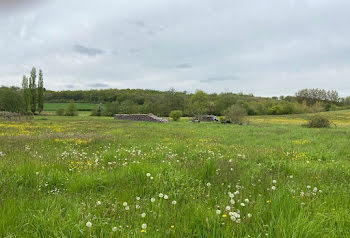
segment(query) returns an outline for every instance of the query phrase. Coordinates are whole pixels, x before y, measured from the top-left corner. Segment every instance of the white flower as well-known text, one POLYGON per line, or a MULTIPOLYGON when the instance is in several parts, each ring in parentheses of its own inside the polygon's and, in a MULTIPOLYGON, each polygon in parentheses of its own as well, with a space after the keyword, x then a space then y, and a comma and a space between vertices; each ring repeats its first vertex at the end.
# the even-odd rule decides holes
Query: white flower
POLYGON ((237 223, 241 223, 241 219, 237 219, 236 222, 237 223))
POLYGON ((249 199, 245 199, 245 202, 248 203, 249 203, 249 199))
POLYGON ((221 214, 221 210, 216 210, 216 214, 220 215, 221 214))
POLYGON ((86 227, 90 228, 92 225, 93 224, 89 221, 86 223, 86 227))
POLYGON ((138 205, 135 206, 136 209, 140 209, 140 206, 138 205))
POLYGON ((272 183, 276 184, 278 182, 276 180, 272 180, 272 183))
POLYGON ((141 216, 143 219, 146 215, 146 213, 142 213, 141 216))
POLYGON ((239 191, 235 191, 234 194, 234 195, 238 195, 239 193, 239 191))
POLYGON ((152 203, 155 202, 155 198, 151 198, 151 201, 152 203))
POLYGON ((304 192, 302 192, 301 191, 300 196, 304 196, 304 192))
POLYGON ((96 203, 98 206, 102 204, 100 203, 102 202, 98 201, 96 203))
POLYGON ((176 200, 172 201, 172 205, 176 205, 178 203, 175 201, 176 200))
POLYGON ((127 207, 126 205, 125 210, 129 210, 130 209, 128 205, 127 207))
POLYGON ((318 191, 317 187, 314 187, 313 192, 317 192, 318 191))
POLYGON ((231 216, 231 220, 234 221, 236 221, 236 217, 235 216, 231 216))
POLYGON ((117 227, 113 227, 112 230, 114 232, 116 232, 117 231, 117 227))
POLYGON ((253 215, 249 213, 247 214, 248 218, 251 218, 252 216, 253 215))
POLYGON ((230 198, 234 198, 234 194, 230 192, 229 194, 230 198))
POLYGON ((149 177, 152 175, 149 173, 147 173, 146 176, 149 177))
POLYGON ((271 187, 272 190, 276 190, 276 187, 274 186, 271 187))
POLYGON ((229 212, 229 216, 233 216, 234 214, 234 212, 229 212))
POLYGON ((230 206, 226 206, 225 210, 228 211, 232 210, 231 209, 231 207, 230 206))
POLYGON ((167 200, 168 199, 168 195, 164 195, 164 199, 167 200))
POLYGON ((208 186, 206 187, 210 187, 211 185, 212 184, 208 182, 206 185, 208 186))
POLYGON ((289 178, 292 179, 293 177, 293 175, 290 175, 289 178))
POLYGON ((128 205, 127 202, 124 202, 123 205, 125 207, 128 205))
POLYGON ((39 172, 36 172, 36 175, 39 175, 39 172))
POLYGON ((161 193, 159 193, 159 198, 163 198, 164 195, 161 193))
POLYGON ((141 228, 144 230, 147 228, 147 224, 143 223, 145 224, 142 224, 141 228))
POLYGON ((246 205, 243 203, 239 204, 243 207, 246 205))
POLYGON ((136 197, 136 201, 137 199, 139 202, 140 198, 141 197, 136 197))
POLYGON ((231 199, 230 202, 232 205, 235 204, 235 200, 231 199))
POLYGON ((322 190, 319 190, 319 193, 322 193, 322 190))
POLYGON ((151 177, 149 178, 152 180, 155 178, 151 177))
POLYGON ((307 185, 307 189, 310 189, 312 187, 309 185, 307 185))

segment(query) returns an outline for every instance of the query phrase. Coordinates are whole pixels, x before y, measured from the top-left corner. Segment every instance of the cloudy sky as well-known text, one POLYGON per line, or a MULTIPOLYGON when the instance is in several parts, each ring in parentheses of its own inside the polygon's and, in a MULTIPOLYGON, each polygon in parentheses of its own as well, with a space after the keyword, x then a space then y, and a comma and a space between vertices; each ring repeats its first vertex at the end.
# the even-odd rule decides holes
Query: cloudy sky
POLYGON ((314 87, 338 90, 342 96, 350 96, 350 0, 344 0, 146 0, 142 1, 128 0, 0 0, 0 85, 20 85, 22 74, 28 74, 33 65, 44 70, 45 87, 52 90, 102 88, 142 88, 166 90, 172 87, 178 90, 192 91, 200 89, 210 92, 241 92, 264 96, 291 94, 300 89, 314 87))

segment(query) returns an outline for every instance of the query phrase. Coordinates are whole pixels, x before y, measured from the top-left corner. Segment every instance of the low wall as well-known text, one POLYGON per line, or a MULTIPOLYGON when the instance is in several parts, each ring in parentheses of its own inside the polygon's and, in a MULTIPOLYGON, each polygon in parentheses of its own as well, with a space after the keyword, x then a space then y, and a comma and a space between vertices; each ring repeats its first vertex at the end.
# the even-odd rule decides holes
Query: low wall
POLYGON ((123 120, 140 121, 157 122, 162 123, 166 123, 169 121, 166 119, 164 119, 156 116, 152 114, 115 114, 114 117, 115 120, 123 120))

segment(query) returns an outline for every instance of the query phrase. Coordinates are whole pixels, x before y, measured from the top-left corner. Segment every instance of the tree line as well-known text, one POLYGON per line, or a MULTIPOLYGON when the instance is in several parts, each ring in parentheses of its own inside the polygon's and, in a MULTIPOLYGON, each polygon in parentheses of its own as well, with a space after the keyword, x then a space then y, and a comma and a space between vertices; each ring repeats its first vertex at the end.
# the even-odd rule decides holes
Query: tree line
POLYGON ((37 112, 40 113, 44 110, 44 95, 45 91, 43 77, 43 73, 41 69, 39 71, 38 78, 38 82, 36 82, 37 78, 37 72, 34 66, 30 72, 30 76, 23 75, 22 82, 22 88, 14 87, 0 87, 0 111, 4 111, 25 113, 30 112, 34 114, 37 112))

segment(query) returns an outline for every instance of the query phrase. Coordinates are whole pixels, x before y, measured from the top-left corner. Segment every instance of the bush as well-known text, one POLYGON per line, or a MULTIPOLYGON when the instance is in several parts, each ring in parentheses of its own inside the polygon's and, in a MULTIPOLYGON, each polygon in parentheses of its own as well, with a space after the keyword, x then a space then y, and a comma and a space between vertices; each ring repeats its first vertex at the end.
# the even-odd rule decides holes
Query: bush
POLYGON ((244 108, 238 105, 234 104, 225 112, 226 119, 230 120, 233 123, 241 125, 245 123, 247 114, 247 110, 244 108))
POLYGON ((65 116, 76 116, 78 115, 78 111, 77 107, 72 100, 68 105, 65 110, 65 116))
POLYGON ((171 111, 169 116, 175 121, 177 121, 181 118, 183 114, 181 110, 173 110, 175 111, 171 111))
POLYGON ((63 108, 58 109, 56 111, 56 115, 59 116, 63 116, 65 111, 63 108))
POLYGON ((101 104, 97 107, 93 108, 91 112, 91 116, 101 116, 103 111, 102 105, 101 104))
POLYGON ((314 117, 309 118, 308 123, 306 125, 307 127, 312 128, 326 128, 330 127, 330 121, 326 118, 322 116, 318 115, 316 116, 312 116, 314 117))

